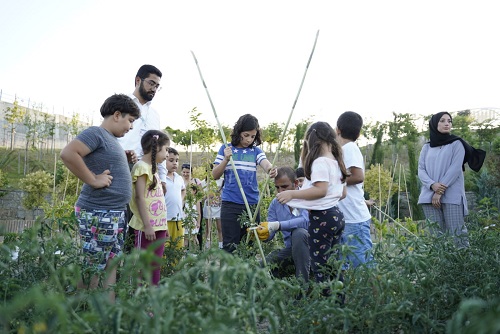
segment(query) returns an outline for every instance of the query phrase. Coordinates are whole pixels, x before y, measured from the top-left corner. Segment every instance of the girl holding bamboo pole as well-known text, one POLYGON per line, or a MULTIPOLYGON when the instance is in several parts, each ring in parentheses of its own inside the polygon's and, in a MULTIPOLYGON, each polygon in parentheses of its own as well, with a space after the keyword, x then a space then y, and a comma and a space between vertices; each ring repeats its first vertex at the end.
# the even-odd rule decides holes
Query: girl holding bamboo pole
MULTIPOLYGON (((261 130, 257 118, 249 114, 245 114, 238 119, 233 128, 231 135, 231 142, 221 146, 214 162, 213 176, 216 181, 224 174, 224 185, 222 189, 221 221, 223 240, 223 249, 229 252, 233 252, 246 232, 247 227, 240 223, 241 216, 247 212, 246 205, 254 205, 258 204, 259 194, 257 176, 257 166, 261 166, 271 177, 275 177, 277 171, 268 160, 264 152, 258 147, 261 143, 261 130), (239 186, 230 162, 232 157, 236 171, 241 182, 239 186)), ((256 214, 256 222, 260 222, 260 215, 256 214)))

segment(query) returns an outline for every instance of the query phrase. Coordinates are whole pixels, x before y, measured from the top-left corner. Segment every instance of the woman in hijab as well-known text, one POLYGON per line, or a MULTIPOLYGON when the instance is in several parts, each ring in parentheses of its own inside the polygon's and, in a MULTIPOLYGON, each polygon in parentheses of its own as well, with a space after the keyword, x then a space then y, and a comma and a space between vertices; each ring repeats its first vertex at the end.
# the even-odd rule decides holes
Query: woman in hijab
POLYGON ((427 219, 438 224, 441 232, 453 235, 456 245, 461 248, 468 247, 469 243, 467 235, 467 229, 464 222, 464 217, 468 214, 467 201, 465 194, 464 179, 464 164, 467 163, 472 170, 478 172, 485 160, 485 151, 475 149, 460 137, 451 134, 452 118, 448 112, 440 112, 432 116, 429 122, 430 141, 423 146, 420 155, 418 167, 418 175, 422 183, 421 191, 418 203, 422 205, 424 213, 427 219))

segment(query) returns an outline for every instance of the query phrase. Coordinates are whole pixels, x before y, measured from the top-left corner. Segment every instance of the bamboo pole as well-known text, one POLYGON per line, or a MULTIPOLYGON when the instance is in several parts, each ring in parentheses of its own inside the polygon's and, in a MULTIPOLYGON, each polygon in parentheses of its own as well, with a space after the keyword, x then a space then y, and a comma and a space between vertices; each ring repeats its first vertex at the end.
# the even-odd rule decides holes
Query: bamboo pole
POLYGON ((405 169, 403 165, 403 173, 405 188, 407 200, 408 208, 409 208, 410 218, 411 219, 413 220, 412 215, 412 210, 409 199, 409 193, 407 187, 407 183, 405 173, 405 169))
POLYGON ((388 215, 375 205, 372 205, 372 207, 376 209, 380 214, 382 214, 405 230, 410 234, 415 237, 417 238, 419 237, 410 231, 408 229, 388 215))
POLYGON ((398 201, 397 216, 398 220, 400 217, 400 201, 401 183, 401 174, 402 164, 400 163, 398 179, 398 201))
MULTIPOLYGON (((208 98, 218 126, 224 145, 228 148, 226 137, 219 119, 211 97, 204 79, 197 59, 193 51, 190 51, 193 57, 196 65, 203 85, 208 98)), ((249 219, 253 217, 246 197, 243 188, 233 160, 231 155, 230 159, 230 163, 241 194, 246 208, 249 219)))
MULTIPOLYGON (((193 51, 190 51, 193 57, 196 65, 203 85, 211 106, 213 112, 216 119, 219 130, 224 144, 226 148, 228 147, 227 140, 224 131, 220 122, 214 105, 209 92, 201 71, 198 61, 193 51)), ((248 217, 251 220, 253 216, 245 194, 235 165, 232 156, 230 158, 230 163, 241 194, 244 202, 248 217)), ((267 264, 265 258, 262 248, 260 244, 260 241, 257 237, 256 241, 259 247, 263 261, 264 266, 268 265, 267 264)), ((252 221, 249 221, 250 226, 254 225, 252 221)), ((247 243, 248 241, 248 233, 247 235, 247 243)))
MULTIPOLYGON (((271 168, 275 166, 275 163, 279 152, 283 142, 292 116, 299 97, 308 71, 309 66, 313 56, 317 42, 319 34, 319 30, 317 30, 314 42, 302 79, 296 96, 294 101, 286 123, 277 148, 276 153, 273 159, 271 168)), ((262 196, 260 196, 255 210, 255 214, 251 221, 255 221, 257 214, 259 211, 260 205, 262 200, 262 196)), ((269 180, 269 175, 270 174, 266 173, 264 183, 267 187, 269 180)))
POLYGON ((54 166, 53 189, 52 203, 55 205, 56 191, 56 179, 57 167, 56 169, 57 163, 57 155, 58 154, 54 153, 54 166))
MULTIPOLYGON (((389 183, 386 206, 386 213, 389 214, 390 212, 390 200, 393 181, 397 167, 396 168, 397 164, 398 156, 396 156, 395 164, 391 174, 391 178, 389 183)), ((392 170, 392 165, 391 168, 392 170)))

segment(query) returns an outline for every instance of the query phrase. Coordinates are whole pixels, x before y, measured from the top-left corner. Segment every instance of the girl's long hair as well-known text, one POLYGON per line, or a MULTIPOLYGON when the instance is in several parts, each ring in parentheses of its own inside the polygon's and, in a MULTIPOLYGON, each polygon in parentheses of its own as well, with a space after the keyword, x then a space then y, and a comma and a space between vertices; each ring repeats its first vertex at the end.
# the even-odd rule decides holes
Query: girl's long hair
POLYGON ((305 177, 309 180, 311 179, 312 164, 314 160, 321 156, 321 152, 322 144, 325 143, 331 145, 331 151, 334 157, 337 161, 342 174, 342 182, 345 182, 346 177, 350 175, 347 170, 344 163, 343 158, 342 148, 336 139, 336 135, 334 129, 326 122, 317 122, 310 125, 305 134, 301 156, 301 158, 303 165, 305 177))
POLYGON ((241 116, 235 124, 231 133, 231 142, 232 146, 236 146, 240 143, 241 139, 241 132, 256 130, 257 132, 255 138, 253 142, 250 146, 258 146, 262 143, 261 136, 261 131, 258 120, 256 117, 250 114, 246 114, 241 116))
POLYGON ((155 175, 157 170, 156 155, 159 148, 166 145, 170 145, 170 139, 167 134, 161 131, 157 130, 149 130, 142 136, 141 141, 141 146, 144 154, 151 153, 151 161, 153 178, 152 182, 148 188, 149 191, 153 190, 157 184, 157 179, 155 175))

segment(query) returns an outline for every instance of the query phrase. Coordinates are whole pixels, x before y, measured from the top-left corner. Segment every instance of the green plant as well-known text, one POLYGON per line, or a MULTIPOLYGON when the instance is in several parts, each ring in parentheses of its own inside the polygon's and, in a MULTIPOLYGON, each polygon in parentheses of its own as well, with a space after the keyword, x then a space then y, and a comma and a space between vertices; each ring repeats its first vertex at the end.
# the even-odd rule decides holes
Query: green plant
MULTIPOLYGON (((62 333, 141 333, 145 332, 202 333, 408 333, 494 333, 498 327, 500 262, 496 250, 500 248, 500 232, 472 224, 469 229, 471 248, 457 249, 451 237, 403 232, 398 224, 386 223, 390 231, 374 247, 376 266, 346 270, 343 287, 337 281, 342 262, 332 255, 326 273, 332 276, 331 280, 321 285, 311 281, 306 294, 294 278, 280 279, 272 278, 266 268, 261 268, 255 244, 242 242, 237 249, 238 257, 217 249, 184 258, 182 252, 167 246, 162 264, 166 266, 159 287, 149 287, 144 281, 155 257, 151 250, 135 250, 114 259, 111 265, 117 266, 119 277, 115 286, 117 303, 110 303, 104 290, 75 290, 76 284, 85 273, 80 266, 80 247, 74 238, 76 223, 61 225, 41 219, 34 228, 26 230, 9 244, 0 246, 0 333, 39 332, 62 333), (329 286, 335 294, 331 298, 321 297, 320 291, 329 286), (337 293, 346 295, 345 305, 338 303, 337 293), (19 247, 18 259, 12 258, 12 247, 19 247)), ((413 232, 416 222, 406 221, 400 223, 413 232)))
POLYGON ((397 190, 397 184, 393 183, 392 177, 390 171, 386 169, 379 164, 375 165, 371 165, 369 169, 365 171, 364 190, 368 193, 370 198, 378 202, 383 203, 389 198, 393 196, 397 190))
POLYGON ((486 196, 479 201, 476 209, 470 215, 468 219, 469 223, 471 221, 477 223, 481 227, 487 229, 493 229, 500 230, 500 214, 498 209, 493 203, 491 199, 486 196))
POLYGON ((32 173, 28 174, 25 178, 21 180, 21 189, 25 192, 25 196, 23 198, 23 206, 28 209, 32 209, 40 207, 45 201, 44 197, 50 193, 51 187, 53 180, 52 176, 48 173, 44 171, 39 171, 32 173))

